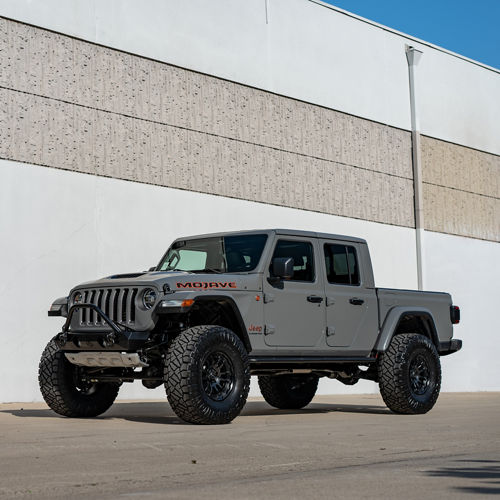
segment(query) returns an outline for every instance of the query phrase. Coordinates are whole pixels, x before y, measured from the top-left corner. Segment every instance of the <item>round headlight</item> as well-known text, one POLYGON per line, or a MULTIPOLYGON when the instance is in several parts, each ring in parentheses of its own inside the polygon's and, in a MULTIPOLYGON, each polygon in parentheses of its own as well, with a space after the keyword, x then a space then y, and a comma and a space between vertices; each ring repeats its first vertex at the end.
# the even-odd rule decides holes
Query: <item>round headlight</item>
POLYGON ((154 305, 156 301, 157 296, 156 292, 152 289, 149 288, 144 290, 142 299, 144 307, 147 309, 151 309, 154 305))
POLYGON ((82 302, 83 298, 82 294, 80 292, 76 292, 73 297, 73 301, 76 305, 77 304, 81 302, 82 302))

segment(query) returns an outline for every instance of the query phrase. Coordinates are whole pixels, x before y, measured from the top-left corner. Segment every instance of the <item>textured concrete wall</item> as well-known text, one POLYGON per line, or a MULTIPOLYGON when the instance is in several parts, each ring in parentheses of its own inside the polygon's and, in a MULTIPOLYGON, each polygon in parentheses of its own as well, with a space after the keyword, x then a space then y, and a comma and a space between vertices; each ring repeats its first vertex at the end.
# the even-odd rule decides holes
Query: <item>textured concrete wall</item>
MULTIPOLYGON (((10 159, 93 174, 238 198, 409 227, 414 225, 410 134, 405 131, 328 109, 136 56, 0 18, 0 158, 10 159)), ((429 230, 496 241, 500 239, 499 175, 500 157, 423 136, 422 148, 426 226, 429 230)))
POLYGON ((421 138, 423 173, 425 222, 426 228, 433 231, 494 241, 500 241, 500 157, 461 146, 427 137, 421 138))
POLYGON ((410 135, 405 131, 262 91, 113 50, 0 18, 0 121, 0 157, 30 163, 263 202, 409 227, 413 225, 411 153, 410 135))

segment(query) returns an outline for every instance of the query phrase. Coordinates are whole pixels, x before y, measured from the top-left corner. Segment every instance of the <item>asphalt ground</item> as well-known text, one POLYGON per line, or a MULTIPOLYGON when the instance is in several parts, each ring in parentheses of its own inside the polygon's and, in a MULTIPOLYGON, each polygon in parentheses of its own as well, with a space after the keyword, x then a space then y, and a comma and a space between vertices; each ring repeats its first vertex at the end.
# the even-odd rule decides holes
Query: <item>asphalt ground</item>
POLYGON ((221 426, 197 426, 185 424, 175 416, 165 401, 118 402, 103 416, 93 419, 71 419, 58 417, 43 404, 0 404, 0 498, 91 498, 114 499, 132 498, 217 499, 372 498, 492 498, 500 493, 500 393, 450 393, 441 395, 434 409, 424 416, 400 416, 390 413, 377 395, 319 396, 306 409, 299 411, 281 411, 270 408, 262 399, 251 398, 241 415, 230 424, 221 426))

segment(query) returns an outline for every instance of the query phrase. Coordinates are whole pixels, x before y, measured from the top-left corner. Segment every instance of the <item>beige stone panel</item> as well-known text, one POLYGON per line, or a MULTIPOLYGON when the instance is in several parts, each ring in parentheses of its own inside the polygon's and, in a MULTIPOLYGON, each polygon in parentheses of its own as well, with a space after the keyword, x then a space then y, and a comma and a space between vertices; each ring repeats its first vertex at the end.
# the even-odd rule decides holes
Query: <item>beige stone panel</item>
POLYGON ((410 180, 248 143, 89 108, 29 94, 0 89, 0 120, 3 126, 0 132, 0 157, 94 174, 215 194, 411 227, 413 223, 412 202, 412 184, 410 180))
POLYGON ((500 241, 500 200, 479 195, 428 184, 424 184, 425 228, 434 231, 494 241, 500 241))
POLYGON ((6 71, 2 72, 1 83, 7 87, 116 113, 164 123, 325 159, 408 178, 412 177, 410 136, 408 132, 252 88, 103 47, 0 18, 1 62, 6 71))
POLYGON ((46 114, 47 106, 43 106, 36 97, 21 93, 0 89, 0 108, 4 117, 2 121, 3 126, 0 131, 0 154, 1 158, 15 159, 19 161, 43 164, 42 152, 44 143, 42 134, 43 128, 39 125, 48 122, 46 114), (42 106, 35 112, 35 108, 38 103, 42 106))
POLYGON ((424 182, 451 187, 465 191, 481 194, 493 197, 500 198, 500 156, 487 153, 432 138, 423 136, 421 140, 423 172, 424 182))

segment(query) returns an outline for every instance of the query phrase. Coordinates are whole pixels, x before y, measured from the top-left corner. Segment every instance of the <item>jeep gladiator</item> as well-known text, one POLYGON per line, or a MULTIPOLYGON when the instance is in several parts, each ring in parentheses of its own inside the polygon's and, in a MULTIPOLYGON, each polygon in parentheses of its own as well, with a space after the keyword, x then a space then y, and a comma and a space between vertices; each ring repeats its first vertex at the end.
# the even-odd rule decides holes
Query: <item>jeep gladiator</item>
POLYGON ((267 403, 277 408, 304 408, 314 397, 320 377, 330 377, 350 386, 363 378, 378 383, 384 402, 396 414, 415 414, 429 412, 438 398, 441 381, 440 357, 460 350, 462 342, 453 338, 453 324, 459 323, 460 311, 447 293, 375 288, 367 241, 353 237, 292 230, 274 229, 192 236, 175 240, 157 265, 146 272, 117 275, 79 285, 51 305, 48 315, 66 317, 62 330, 47 344, 39 365, 39 383, 44 400, 57 413, 71 417, 91 417, 103 413, 113 404, 122 383, 140 380, 145 387, 154 388, 164 384, 169 403, 176 414, 185 421, 200 424, 228 423, 240 413, 248 395, 251 374, 258 376, 259 387, 267 403))

